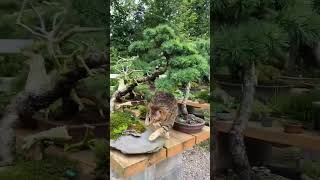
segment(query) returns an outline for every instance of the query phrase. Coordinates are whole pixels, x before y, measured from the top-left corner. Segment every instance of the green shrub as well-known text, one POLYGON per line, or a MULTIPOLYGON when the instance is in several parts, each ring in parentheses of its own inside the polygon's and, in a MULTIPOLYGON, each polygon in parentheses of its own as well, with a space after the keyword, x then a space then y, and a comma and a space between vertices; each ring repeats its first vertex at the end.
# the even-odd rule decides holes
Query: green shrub
POLYGON ((142 84, 137 86, 136 86, 134 90, 137 94, 141 95, 146 100, 150 100, 151 98, 152 96, 153 98, 154 92, 151 91, 148 85, 142 84))
POLYGON ((68 160, 67 159, 63 157, 53 156, 49 156, 44 159, 39 161, 19 161, 15 166, 9 167, 6 169, 2 171, 0 171, 0 179, 7 180, 38 180, 42 179, 51 180, 68 180, 69 178, 67 174, 68 171, 75 171, 77 168, 77 162, 68 160))
POLYGON ((254 100, 252 112, 251 117, 252 120, 258 120, 263 116, 264 116, 268 115, 271 111, 271 110, 268 106, 264 104, 260 101, 256 100, 254 100))
POLYGON ((270 65, 260 65, 262 66, 258 67, 258 81, 261 82, 266 82, 270 81, 275 80, 279 77, 281 73, 280 70, 270 65))
POLYGON ((203 91, 199 91, 195 93, 194 94, 194 99, 198 99, 203 100, 207 102, 209 102, 209 99, 210 95, 209 90, 201 90, 203 91))
POLYGON ((94 151, 96 164, 96 170, 102 171, 106 171, 107 169, 107 164, 109 161, 107 154, 109 148, 109 144, 107 143, 105 139, 95 139, 94 142, 93 147, 91 149, 94 151))
POLYGON ((310 123, 312 120, 312 102, 320 100, 320 91, 318 90, 314 90, 311 92, 307 93, 298 95, 286 96, 278 96, 273 99, 270 105, 272 109, 272 111, 282 115, 284 116, 288 116, 288 118, 302 122, 306 123, 310 123))

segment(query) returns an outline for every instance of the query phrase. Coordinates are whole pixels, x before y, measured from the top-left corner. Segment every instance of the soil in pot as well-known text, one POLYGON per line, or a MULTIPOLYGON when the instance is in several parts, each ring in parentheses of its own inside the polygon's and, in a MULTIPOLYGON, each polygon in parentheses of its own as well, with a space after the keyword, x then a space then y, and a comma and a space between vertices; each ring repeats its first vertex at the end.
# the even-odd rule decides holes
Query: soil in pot
POLYGON ((187 133, 196 133, 201 131, 205 124, 205 121, 202 119, 192 114, 190 114, 188 115, 188 119, 187 121, 182 118, 183 117, 178 117, 178 118, 175 122, 173 128, 174 129, 178 131, 184 132, 187 133))
POLYGON ((285 123, 284 126, 284 132, 286 133, 295 134, 299 134, 303 133, 303 125, 299 123, 295 123, 287 122, 289 123, 285 123))

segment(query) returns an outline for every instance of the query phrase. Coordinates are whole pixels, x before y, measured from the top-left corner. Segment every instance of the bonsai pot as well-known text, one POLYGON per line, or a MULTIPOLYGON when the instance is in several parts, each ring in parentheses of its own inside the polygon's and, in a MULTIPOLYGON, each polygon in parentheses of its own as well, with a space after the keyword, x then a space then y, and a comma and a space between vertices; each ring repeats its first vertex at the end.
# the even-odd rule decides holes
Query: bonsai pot
POLYGON ((299 123, 292 123, 288 122, 290 123, 285 123, 284 126, 284 132, 292 134, 299 134, 303 133, 303 125, 299 123))
POLYGON ((261 125, 264 127, 272 127, 273 119, 271 117, 267 116, 263 116, 261 119, 261 125))
POLYGON ((192 123, 188 123, 187 121, 176 120, 173 126, 173 129, 186 133, 196 133, 201 131, 205 124, 205 121, 202 119, 191 114, 190 113, 188 118, 192 118, 192 123))

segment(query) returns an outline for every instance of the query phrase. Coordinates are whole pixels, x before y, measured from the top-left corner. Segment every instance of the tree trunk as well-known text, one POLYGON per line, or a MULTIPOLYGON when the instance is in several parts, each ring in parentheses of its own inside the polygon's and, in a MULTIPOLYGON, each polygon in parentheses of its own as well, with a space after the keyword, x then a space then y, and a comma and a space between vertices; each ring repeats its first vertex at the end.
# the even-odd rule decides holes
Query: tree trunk
POLYGON ((285 65, 285 69, 289 72, 292 72, 294 70, 295 66, 298 61, 299 52, 299 48, 294 46, 294 44, 291 48, 290 46, 289 55, 289 59, 288 57, 287 61, 285 65))
POLYGON ((136 79, 135 81, 130 84, 124 84, 124 82, 121 86, 121 88, 119 87, 117 91, 112 94, 110 101, 110 112, 112 113, 116 108, 116 102, 122 101, 121 100, 121 98, 134 90, 134 89, 138 84, 148 82, 153 81, 161 75, 165 73, 168 67, 167 65, 165 68, 157 70, 150 75, 136 79))
POLYGON ((248 71, 244 72, 243 83, 243 95, 237 117, 234 121, 230 130, 229 135, 230 150, 231 154, 233 167, 234 171, 238 174, 241 180, 251 180, 251 169, 246 152, 244 141, 244 136, 243 134, 247 126, 252 110, 253 103, 254 99, 255 87, 257 82, 255 72, 255 66, 253 63, 248 71))
MULTIPOLYGON (((87 72, 85 68, 77 66, 71 66, 69 71, 59 75, 56 79, 54 84, 51 88, 47 89, 42 89, 43 91, 35 93, 28 91, 23 91, 18 94, 11 102, 7 107, 2 118, 0 120, 0 166, 5 166, 11 164, 14 158, 13 152, 15 145, 15 135, 14 130, 16 123, 17 125, 18 120, 25 121, 32 118, 33 114, 39 110, 47 107, 60 97, 64 97, 69 95, 71 89, 76 85, 77 81, 87 76, 87 72)), ((103 58, 97 59, 86 59, 87 65, 91 68, 99 67, 107 63, 107 59, 103 58)))
POLYGON ((183 98, 181 106, 181 110, 185 120, 188 120, 188 114, 187 105, 187 101, 189 97, 190 94, 191 84, 189 81, 185 88, 184 98, 183 98))

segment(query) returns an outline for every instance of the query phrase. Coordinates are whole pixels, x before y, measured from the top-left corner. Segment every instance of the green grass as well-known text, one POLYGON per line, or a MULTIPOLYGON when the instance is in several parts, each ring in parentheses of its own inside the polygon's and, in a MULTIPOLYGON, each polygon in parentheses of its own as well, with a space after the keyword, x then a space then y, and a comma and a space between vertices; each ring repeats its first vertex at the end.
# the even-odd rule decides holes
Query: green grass
POLYGON ((196 145, 197 146, 204 150, 209 151, 210 151, 210 140, 208 140, 210 139, 206 140, 196 145))
POLYGON ((36 161, 27 161, 19 160, 15 166, 9 167, 5 169, 0 171, 0 179, 3 180, 67 180, 69 179, 67 173, 70 172, 75 171, 77 168, 77 162, 71 161, 66 159, 62 157, 52 156, 47 156, 44 160, 36 161))

